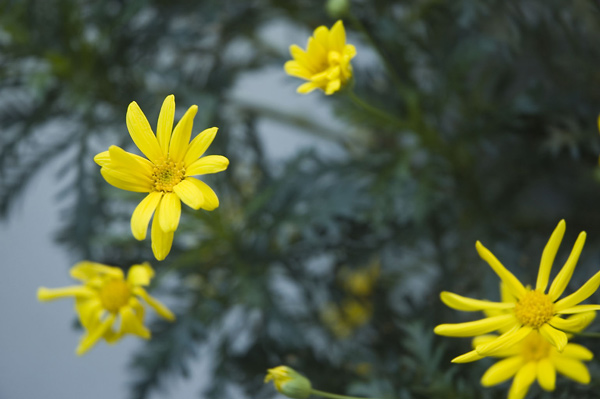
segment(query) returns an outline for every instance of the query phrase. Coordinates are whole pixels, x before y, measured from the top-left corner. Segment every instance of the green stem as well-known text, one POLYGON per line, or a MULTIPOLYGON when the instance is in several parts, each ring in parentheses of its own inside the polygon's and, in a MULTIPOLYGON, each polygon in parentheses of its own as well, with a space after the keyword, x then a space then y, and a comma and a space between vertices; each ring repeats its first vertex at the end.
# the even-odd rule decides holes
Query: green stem
POLYGON ((368 112, 378 117, 399 128, 404 128, 402 129, 410 128, 408 124, 392 115, 391 115, 386 112, 367 103, 361 99, 356 95, 352 89, 346 91, 348 96, 353 102, 356 105, 364 109, 368 112))
POLYGON ((314 389, 311 389, 311 394, 327 398, 336 399, 376 399, 374 398, 365 398, 355 397, 343 395, 334 394, 314 389))

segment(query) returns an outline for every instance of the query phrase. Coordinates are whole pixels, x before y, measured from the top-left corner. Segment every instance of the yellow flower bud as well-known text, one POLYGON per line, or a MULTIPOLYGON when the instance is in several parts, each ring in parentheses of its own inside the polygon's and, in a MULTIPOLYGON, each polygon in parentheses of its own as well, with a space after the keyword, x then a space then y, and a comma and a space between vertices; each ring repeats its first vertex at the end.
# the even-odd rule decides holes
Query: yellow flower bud
POLYGON ((275 386, 278 391, 289 398, 298 399, 304 399, 310 396, 312 389, 310 381, 308 379, 291 368, 286 366, 280 366, 269 369, 264 381, 266 383, 273 380, 275 386))

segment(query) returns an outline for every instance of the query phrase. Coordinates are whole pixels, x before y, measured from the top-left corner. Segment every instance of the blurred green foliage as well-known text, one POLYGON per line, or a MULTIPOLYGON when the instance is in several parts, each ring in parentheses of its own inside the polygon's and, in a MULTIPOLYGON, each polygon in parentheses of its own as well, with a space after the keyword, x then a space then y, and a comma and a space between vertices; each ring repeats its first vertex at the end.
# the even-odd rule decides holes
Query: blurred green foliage
MULTIPOLYGON (((398 124, 356 106, 344 93, 326 98, 319 92, 309 95, 321 104, 327 100, 345 129, 334 133, 313 117, 239 102, 231 95, 236 83, 250 72, 280 68, 289 56, 270 41, 264 27, 282 23, 289 32, 333 24, 322 2, 277 0, 167 1, 4 0, 0 2, 0 214, 5 218, 32 176, 52 159, 64 166, 58 178, 66 217, 57 238, 78 257, 125 267, 152 258, 149 241, 136 242, 129 232, 129 217, 140 196, 115 189, 103 181, 91 157, 111 144, 133 149, 124 124, 127 103, 137 100, 153 125, 164 96, 175 93, 180 118, 185 106, 199 104, 194 131, 216 125, 221 130, 211 151, 231 159, 230 171, 209 179, 222 201, 216 212, 184 212, 173 250, 164 263, 153 262, 173 300, 178 322, 153 324, 153 337, 132 361, 131 398, 142 399, 172 376, 187 375, 190 362, 201 354, 211 358, 202 392, 209 398, 223 398, 237 392, 246 397, 272 397, 275 391, 261 382, 267 368, 286 363, 311 379, 313 386, 328 391, 385 398, 505 398, 507 386, 483 389, 478 383, 489 361, 453 366, 448 360, 469 350, 470 340, 434 337, 433 325, 474 319, 443 307, 437 294, 444 289, 468 296, 498 299, 498 279, 474 251, 474 240, 481 239, 522 281, 533 283, 543 247, 558 220, 566 218, 568 230, 556 264, 563 262, 580 229, 590 234, 572 283, 577 287, 597 270, 600 253, 600 172, 596 164, 600 150, 596 120, 600 107, 600 1, 523 0, 518 2, 491 0, 351 1, 351 13, 345 21, 349 42, 359 46, 355 66, 355 93, 366 102, 396 117, 398 124), (340 151, 301 150, 283 162, 267 157, 260 122, 268 119, 332 142, 340 151), (346 282, 349 271, 364 272, 377 263, 378 272, 365 291, 352 290, 346 282)), ((530 398, 597 398, 600 386, 600 367, 591 362, 592 384, 586 388, 560 377, 553 395, 532 387, 530 398)), ((600 345, 593 340, 581 340, 597 354, 600 345)))

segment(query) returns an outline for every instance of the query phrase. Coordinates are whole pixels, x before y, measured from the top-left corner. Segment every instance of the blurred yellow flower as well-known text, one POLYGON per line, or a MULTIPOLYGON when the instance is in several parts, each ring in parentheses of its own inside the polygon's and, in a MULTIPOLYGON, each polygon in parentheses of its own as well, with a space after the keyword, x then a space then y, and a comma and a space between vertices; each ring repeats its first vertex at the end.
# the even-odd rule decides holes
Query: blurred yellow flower
POLYGON ((308 379, 291 368, 286 366, 280 366, 266 370, 268 371, 263 382, 267 383, 272 380, 277 390, 284 395, 294 399, 304 399, 310 396, 312 389, 311 383, 308 379))
POLYGON ((121 269, 93 262, 83 261, 71 268, 70 274, 75 279, 82 281, 84 285, 53 289, 42 287, 38 289, 37 296, 40 301, 48 301, 71 296, 75 298, 75 308, 85 332, 76 351, 78 355, 84 354, 102 338, 111 343, 118 341, 124 334, 133 334, 146 339, 150 339, 150 331, 143 325, 145 309, 140 300, 141 298, 161 316, 168 320, 175 320, 173 313, 158 301, 150 296, 143 287, 149 284, 154 275, 154 271, 148 263, 134 265, 130 268, 126 280, 121 269), (118 331, 112 330, 117 318, 121 318, 118 331))
POLYGON ((584 244, 586 236, 586 232, 581 232, 568 259, 546 293, 551 268, 566 228, 565 221, 561 220, 551 236, 543 251, 535 289, 523 286, 521 282, 497 260, 495 256, 478 241, 475 246, 479 254, 492 268, 500 278, 513 299, 501 302, 472 299, 448 292, 441 292, 441 300, 451 308, 464 311, 504 311, 480 320, 463 323, 438 325, 433 331, 440 335, 462 337, 481 335, 497 330, 504 330, 503 334, 488 342, 477 345, 473 351, 458 357, 455 361, 488 356, 497 351, 514 345, 528 337, 533 331, 537 332, 561 353, 567 345, 567 335, 562 330, 569 330, 573 327, 571 322, 561 316, 596 310, 600 310, 600 305, 577 305, 594 293, 600 285, 600 272, 596 273, 577 291, 559 300, 571 278, 584 244))
MULTIPOLYGON (((524 398, 533 382, 537 380, 542 389, 549 391, 554 391, 557 372, 582 384, 590 384, 590 373, 582 361, 590 361, 593 357, 593 352, 578 344, 568 343, 561 353, 535 330, 522 341, 510 347, 498 351, 490 356, 504 358, 491 366, 484 374, 481 380, 482 385, 487 387, 499 384, 513 377, 513 382, 508 395, 508 399, 520 399, 524 398)), ((566 319, 574 325, 571 331, 580 332, 595 318, 595 311, 577 314, 566 319)), ((473 341, 474 347, 491 342, 498 337, 494 335, 477 336, 473 341)))
POLYGON ((296 45, 289 46, 293 60, 287 61, 284 67, 288 74, 309 81, 298 87, 297 92, 305 94, 319 88, 329 95, 336 92, 347 83, 352 76, 352 67, 349 61, 357 54, 354 46, 346 43, 346 36, 343 24, 339 19, 330 30, 326 26, 321 26, 315 29, 313 36, 309 38, 306 51, 296 45))
POLYGON ((152 249, 157 260, 163 260, 169 253, 172 245, 174 233, 178 226, 181 212, 181 201, 193 209, 213 210, 219 206, 219 201, 214 191, 205 183, 191 176, 215 173, 225 170, 229 163, 228 159, 219 155, 202 156, 212 142, 217 132, 215 127, 204 130, 190 142, 194 116, 198 109, 196 105, 191 106, 173 130, 175 107, 174 95, 169 95, 164 101, 159 115, 156 136, 153 132, 147 119, 136 102, 132 102, 127 109, 126 122, 131 138, 146 158, 127 152, 116 146, 111 146, 109 150, 96 155, 94 161, 102 167, 101 172, 106 181, 116 187, 124 190, 149 193, 134 210, 131 220, 131 229, 134 237, 138 240, 145 240, 149 222, 154 214, 151 231, 152 249))

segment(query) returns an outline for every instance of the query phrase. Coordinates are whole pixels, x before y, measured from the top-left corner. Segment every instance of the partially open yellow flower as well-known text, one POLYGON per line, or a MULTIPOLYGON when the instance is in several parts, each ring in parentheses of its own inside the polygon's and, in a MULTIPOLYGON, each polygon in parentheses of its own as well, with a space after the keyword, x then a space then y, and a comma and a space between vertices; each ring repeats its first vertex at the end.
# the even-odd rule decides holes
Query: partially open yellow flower
POLYGON ((490 355, 498 351, 514 345, 528 337, 531 332, 537 332, 561 353, 567 345, 567 336, 562 330, 570 330, 572 323, 561 316, 565 315, 600 310, 600 305, 577 305, 594 293, 600 285, 600 271, 588 280, 579 290, 559 300, 570 280, 584 244, 586 236, 586 232, 581 232, 567 261, 552 283, 547 293, 551 268, 566 228, 565 221, 561 220, 551 236, 543 251, 535 289, 523 286, 521 282, 497 260, 495 256, 478 241, 476 247, 479 254, 492 268, 500 278, 513 299, 501 302, 472 299, 448 292, 441 292, 441 299, 448 306, 461 311, 504 311, 480 320, 463 323, 438 325, 433 331, 440 335, 462 337, 482 335, 499 329, 506 332, 491 341, 476 346, 474 350, 453 360, 455 361, 467 361, 490 355))
POLYGON ((291 368, 287 366, 279 366, 274 368, 269 369, 264 381, 266 383, 272 380, 277 390, 284 395, 294 399, 304 399, 311 395, 312 387, 308 379, 291 368))
POLYGON ((174 320, 175 317, 171 311, 158 301, 150 296, 143 287, 149 284, 154 275, 154 271, 148 263, 134 265, 130 268, 126 280, 121 269, 93 262, 83 261, 74 266, 70 272, 72 277, 83 282, 82 286, 73 286, 57 289, 39 288, 37 294, 39 301, 47 301, 70 296, 75 298, 76 310, 79 316, 80 321, 86 332, 75 352, 80 356, 86 352, 102 338, 111 343, 118 341, 124 334, 133 334, 146 339, 150 339, 150 331, 143 325, 145 309, 140 299, 150 306, 161 316, 168 320, 174 320), (120 317, 120 325, 117 331, 113 330, 113 326, 120 317))
POLYGON ((288 74, 309 81, 298 87, 297 92, 305 94, 317 89, 323 90, 325 94, 330 95, 336 92, 347 83, 352 76, 352 67, 350 61, 356 54, 355 46, 346 43, 346 36, 343 22, 339 19, 330 30, 326 26, 321 26, 315 29, 313 36, 309 38, 306 51, 295 45, 290 46, 290 50, 293 60, 286 62, 284 68, 288 74))
POLYGON ((149 222, 154 214, 151 232, 153 254, 159 260, 163 260, 169 253, 172 245, 174 233, 178 226, 181 212, 181 201, 193 209, 213 210, 219 206, 219 201, 214 191, 205 183, 191 176, 216 173, 226 169, 229 163, 228 159, 219 155, 202 156, 212 142, 217 132, 215 127, 204 130, 190 142, 193 120, 199 107, 192 105, 172 130, 175 110, 174 96, 170 95, 164 100, 158 120, 156 137, 153 132, 148 121, 136 102, 132 102, 127 109, 126 122, 131 138, 146 158, 127 152, 116 146, 111 146, 109 150, 96 155, 94 161, 102 167, 101 172, 106 181, 116 187, 124 190, 149 193, 140 203, 133 213, 131 220, 131 229, 134 237, 138 240, 145 240, 149 222))

